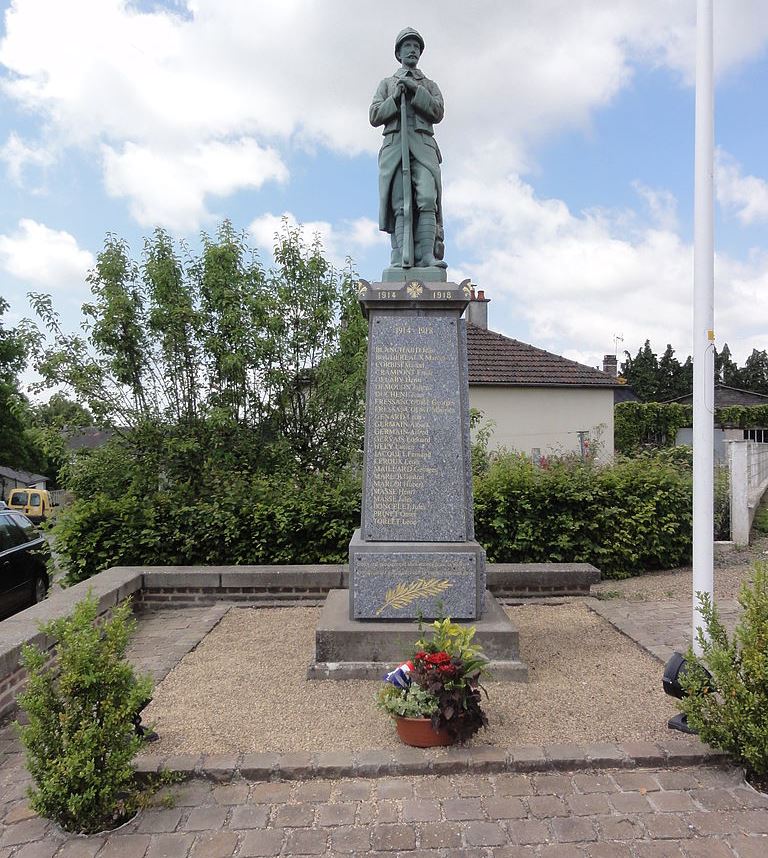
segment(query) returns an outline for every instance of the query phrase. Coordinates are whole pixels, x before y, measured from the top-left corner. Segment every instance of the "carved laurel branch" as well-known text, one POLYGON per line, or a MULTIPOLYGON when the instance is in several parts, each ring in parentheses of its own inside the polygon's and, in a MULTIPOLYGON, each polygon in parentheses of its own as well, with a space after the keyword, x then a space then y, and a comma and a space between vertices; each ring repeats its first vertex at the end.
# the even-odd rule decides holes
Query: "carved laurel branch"
POLYGON ((436 596, 453 586, 447 579, 426 579, 422 578, 409 582, 403 582, 386 591, 384 604, 376 611, 376 616, 380 615, 385 609, 390 608, 397 610, 405 607, 417 599, 423 597, 436 596))

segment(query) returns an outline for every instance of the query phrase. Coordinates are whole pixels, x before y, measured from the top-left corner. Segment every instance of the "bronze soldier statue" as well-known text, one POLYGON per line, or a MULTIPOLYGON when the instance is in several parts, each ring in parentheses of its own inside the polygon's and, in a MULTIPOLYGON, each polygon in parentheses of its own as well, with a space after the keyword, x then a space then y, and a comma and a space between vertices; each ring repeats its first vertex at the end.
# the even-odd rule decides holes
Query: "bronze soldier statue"
POLYGON ((369 111, 370 121, 374 127, 383 126, 383 142, 379 155, 380 229, 391 234, 392 251, 391 264, 393 268, 428 267, 447 268, 443 258, 442 190, 440 169, 441 155, 434 137, 433 125, 441 121, 444 114, 443 98, 438 86, 416 67, 426 44, 420 34, 412 28, 405 28, 398 34, 395 44, 395 55, 402 67, 379 84, 369 111))

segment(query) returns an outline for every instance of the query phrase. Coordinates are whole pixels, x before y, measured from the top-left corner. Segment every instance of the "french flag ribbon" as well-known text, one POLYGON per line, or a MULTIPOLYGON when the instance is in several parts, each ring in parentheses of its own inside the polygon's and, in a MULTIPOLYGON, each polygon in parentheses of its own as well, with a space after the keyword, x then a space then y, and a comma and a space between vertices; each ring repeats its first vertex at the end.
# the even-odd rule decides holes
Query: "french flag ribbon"
POLYGON ((407 661, 385 675, 384 680, 389 682, 399 688, 408 688, 411 683, 410 673, 413 669, 413 662, 407 661))

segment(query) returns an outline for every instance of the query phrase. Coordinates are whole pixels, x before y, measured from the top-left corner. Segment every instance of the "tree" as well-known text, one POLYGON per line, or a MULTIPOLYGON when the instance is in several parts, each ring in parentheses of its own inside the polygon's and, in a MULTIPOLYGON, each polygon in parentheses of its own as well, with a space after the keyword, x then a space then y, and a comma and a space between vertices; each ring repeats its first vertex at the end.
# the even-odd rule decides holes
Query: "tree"
MULTIPOLYGON (((46 386, 63 385, 89 410, 98 425, 113 429, 113 451, 102 454, 112 461, 131 461, 131 489, 140 495, 162 488, 197 495, 224 479, 256 471, 338 468, 354 459, 362 444, 366 325, 358 308, 351 267, 339 272, 325 259, 319 238, 307 246, 298 230, 285 223, 275 240, 275 267, 266 272, 244 236, 225 221, 214 236, 203 235, 199 254, 184 245, 177 248, 167 233, 158 229, 145 243, 141 261, 132 260, 127 243, 111 234, 88 277, 93 299, 83 307, 85 335, 65 334, 48 296, 30 296, 53 339, 37 365, 46 386)), ((125 489, 125 474, 118 481, 125 489)))
POLYGON ((768 394, 768 351, 753 349, 752 353, 747 359, 739 375, 742 387, 747 390, 759 393, 768 394))
MULTIPOLYGON (((39 471, 46 469, 45 456, 36 444, 30 432, 32 419, 28 400, 20 390, 18 375, 26 367, 28 350, 31 343, 26 325, 13 329, 5 328, 0 318, 0 465, 22 470, 39 471)), ((0 317, 5 313, 10 305, 0 296, 0 317)))
POLYGON ((626 360, 621 369, 621 374, 642 401, 656 401, 658 397, 659 383, 659 366, 656 354, 652 351, 649 340, 646 340, 643 346, 633 359, 629 352, 625 351, 626 360))
POLYGON ((738 388, 742 387, 741 372, 736 364, 732 359, 730 350, 728 344, 725 342, 722 349, 719 353, 715 350, 715 381, 724 385, 738 388))

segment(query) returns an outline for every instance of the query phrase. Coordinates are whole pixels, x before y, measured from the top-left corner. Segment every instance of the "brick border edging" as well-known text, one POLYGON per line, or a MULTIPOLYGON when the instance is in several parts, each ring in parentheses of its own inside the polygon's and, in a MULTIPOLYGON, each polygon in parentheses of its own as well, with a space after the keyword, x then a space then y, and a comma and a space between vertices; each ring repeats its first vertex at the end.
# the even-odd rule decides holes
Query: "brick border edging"
POLYGON ((394 750, 335 751, 286 753, 203 754, 199 755, 139 756, 135 761, 136 774, 142 779, 163 772, 173 773, 183 779, 198 777, 218 782, 227 782, 239 778, 252 781, 284 781, 317 779, 370 778, 415 775, 438 775, 472 773, 518 773, 664 767, 682 767, 692 765, 723 765, 731 763, 727 753, 711 749, 696 740, 679 743, 660 744, 641 742, 522 746, 508 749, 492 746, 454 747, 438 751, 403 746, 394 750))

